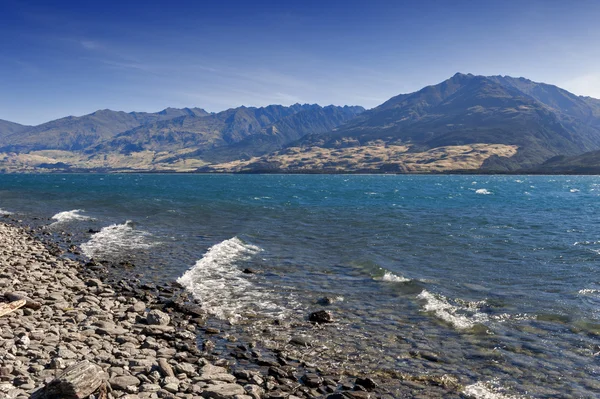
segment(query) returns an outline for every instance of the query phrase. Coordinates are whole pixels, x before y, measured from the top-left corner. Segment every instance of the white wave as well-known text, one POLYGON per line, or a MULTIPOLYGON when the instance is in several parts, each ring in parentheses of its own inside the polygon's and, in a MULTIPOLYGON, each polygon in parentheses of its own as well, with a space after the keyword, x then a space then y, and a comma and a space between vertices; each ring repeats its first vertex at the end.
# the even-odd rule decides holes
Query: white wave
POLYGON ((489 195, 493 194, 492 192, 484 188, 480 189, 478 189, 474 192, 477 194, 485 195, 489 195))
POLYGON ((578 294, 583 295, 597 294, 600 293, 600 289, 582 289, 578 291, 578 294))
POLYGON ((569 192, 573 193, 580 192, 580 190, 578 189, 573 188, 569 190, 571 191, 569 192))
POLYGON ((60 212, 51 217, 53 220, 57 220, 53 224, 63 223, 71 221, 80 220, 93 220, 93 218, 80 214, 85 211, 81 209, 77 209, 73 210, 60 212))
POLYGON ((600 241, 583 241, 579 242, 575 242, 573 245, 575 246, 584 245, 596 245, 600 244, 600 241))
POLYGON ((402 276, 399 276, 391 272, 387 271, 386 270, 384 274, 381 278, 381 281, 392 282, 408 282, 412 280, 402 276))
POLYGON ((13 213, 2 209, 1 207, 0 209, 0 215, 12 215, 13 213))
POLYGON ((510 313, 501 313, 503 314, 494 315, 490 316, 490 320, 491 319, 498 322, 514 321, 533 320, 537 317, 534 315, 530 315, 526 313, 508 314, 510 313))
POLYGON ((90 240, 84 243, 80 246, 84 254, 90 258, 112 258, 116 255, 122 254, 133 249, 144 249, 152 247, 157 244, 149 241, 150 233, 135 229, 132 221, 127 221, 123 224, 115 224, 102 228, 99 232, 92 235, 90 240))
POLYGON ((506 389, 500 386, 499 382, 496 380, 485 382, 478 382, 474 384, 469 385, 464 388, 463 393, 465 395, 469 398, 476 399, 524 399, 525 397, 521 396, 517 396, 508 394, 504 392, 506 389))
POLYGON ((469 329, 473 327, 477 324, 488 322, 488 316, 477 311, 481 306, 485 304, 485 301, 471 302, 460 300, 454 301, 458 303, 455 305, 449 302, 447 298, 441 295, 436 295, 424 290, 416 297, 425 301, 423 308, 424 311, 433 313, 437 317, 449 323, 458 329, 469 329))
POLYGON ((256 305, 259 311, 268 311, 280 313, 283 309, 272 301, 268 293, 261 290, 250 281, 236 265, 237 262, 247 260, 263 250, 259 247, 242 242, 239 238, 234 237, 212 246, 197 263, 176 280, 179 283, 192 293, 195 298, 201 301, 203 307, 211 314, 222 319, 226 319, 233 322, 240 318, 243 311, 252 311, 256 305))

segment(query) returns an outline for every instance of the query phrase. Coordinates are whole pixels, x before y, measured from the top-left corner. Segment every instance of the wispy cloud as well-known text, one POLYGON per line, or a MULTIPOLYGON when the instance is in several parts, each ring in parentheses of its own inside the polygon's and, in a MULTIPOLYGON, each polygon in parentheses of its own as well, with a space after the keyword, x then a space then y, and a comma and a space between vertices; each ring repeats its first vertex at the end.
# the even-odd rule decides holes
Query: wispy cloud
POLYGON ((572 78, 559 85, 560 86, 573 93, 578 95, 594 97, 595 98, 600 98, 600 74, 587 74, 572 78))
POLYGON ((87 49, 88 50, 95 50, 99 48, 101 48, 101 46, 98 42, 90 40, 80 40, 79 42, 83 48, 87 49))

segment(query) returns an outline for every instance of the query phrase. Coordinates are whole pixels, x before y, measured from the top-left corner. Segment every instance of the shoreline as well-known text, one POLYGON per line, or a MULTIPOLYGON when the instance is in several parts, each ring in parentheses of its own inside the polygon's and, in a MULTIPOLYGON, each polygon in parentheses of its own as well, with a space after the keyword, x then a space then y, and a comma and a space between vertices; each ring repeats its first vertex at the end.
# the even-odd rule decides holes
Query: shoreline
POLYGON ((0 253, 0 292, 17 292, 40 304, 40 310, 20 309, 0 318, 0 392, 7 398, 24 398, 43 391, 45 384, 69 367, 85 359, 97 365, 107 374, 103 381, 108 390, 106 398, 187 398, 208 397, 245 399, 250 398, 376 398, 413 397, 420 394, 429 397, 462 397, 455 381, 440 382, 420 377, 372 379, 367 376, 344 376, 302 360, 298 352, 256 348, 254 342, 244 343, 229 335, 225 347, 232 353, 214 352, 216 336, 222 332, 207 325, 208 312, 175 282, 153 286, 133 279, 115 281, 107 265, 60 257, 61 248, 51 239, 37 239, 35 229, 16 226, 17 220, 5 216, 5 222, 0 222, 0 241, 6 245, 0 253), (175 372, 166 372, 159 367, 166 360, 175 372))

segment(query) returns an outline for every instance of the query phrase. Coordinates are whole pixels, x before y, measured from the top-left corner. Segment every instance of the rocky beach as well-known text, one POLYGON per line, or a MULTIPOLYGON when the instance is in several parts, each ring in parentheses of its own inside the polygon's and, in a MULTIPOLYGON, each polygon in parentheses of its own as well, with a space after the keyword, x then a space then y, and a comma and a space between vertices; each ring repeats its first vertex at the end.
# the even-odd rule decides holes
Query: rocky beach
MULTIPOLYGON (((228 336, 228 358, 214 354, 215 341, 221 331, 206 325, 207 312, 175 282, 156 287, 141 283, 135 279, 113 279, 106 265, 89 261, 85 263, 65 256, 55 243, 39 241, 34 229, 2 223, 0 227, 0 290, 4 309, 11 305, 20 307, 0 317, 0 396, 7 399, 24 398, 234 398, 238 399, 263 398, 332 398, 458 397, 457 385, 452 381, 433 381, 426 378, 382 381, 365 376, 334 375, 331 371, 302 360, 302 351, 296 348, 309 346, 311 342, 292 342, 289 350, 277 349, 266 351, 256 348, 254 342, 242 342, 228 336)), ((312 316, 313 321, 330 322, 331 315, 323 310, 312 316)), ((73 246, 69 255, 77 251, 73 246)))

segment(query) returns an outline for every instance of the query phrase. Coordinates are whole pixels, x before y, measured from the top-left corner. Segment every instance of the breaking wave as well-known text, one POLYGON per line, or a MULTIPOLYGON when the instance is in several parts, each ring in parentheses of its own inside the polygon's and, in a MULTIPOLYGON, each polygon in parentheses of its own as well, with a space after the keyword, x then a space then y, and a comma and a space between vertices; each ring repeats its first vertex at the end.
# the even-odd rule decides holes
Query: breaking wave
POLYGON ((146 249, 152 247, 157 244, 150 241, 151 234, 147 232, 135 229, 132 221, 127 221, 123 224, 115 224, 102 228, 99 232, 92 235, 90 240, 84 243, 80 246, 83 253, 90 258, 107 259, 115 258, 115 256, 121 255, 128 251, 135 249, 146 249))
POLYGON ((380 277, 381 281, 392 282, 407 282, 411 281, 411 279, 401 276, 400 276, 386 270, 384 274, 381 278, 380 277))
POLYGON ((234 237, 210 247, 201 259, 181 276, 176 280, 197 298, 211 315, 233 322, 242 317, 242 312, 255 310, 279 314, 283 309, 272 301, 269 294, 252 283, 237 266, 237 263, 249 260, 263 250, 259 247, 242 242, 239 238, 234 237))
POLYGON ((589 289, 582 289, 578 291, 578 294, 581 295, 587 295, 596 294, 600 293, 600 289, 591 289, 587 288, 589 289))
POLYGON ((482 189, 478 189, 474 192, 477 194, 484 195, 489 195, 493 194, 492 192, 484 188, 480 188, 482 189))
POLYGON ((463 393, 466 397, 474 399, 523 399, 526 397, 511 395, 506 393, 506 388, 502 387, 497 380, 494 380, 486 382, 479 382, 469 385, 464 388, 463 393))
POLYGON ((459 299, 451 302, 444 296, 431 293, 424 289, 416 298, 424 300, 423 311, 432 313, 440 319, 452 325, 456 328, 462 330, 473 328, 477 324, 486 323, 489 319, 486 314, 479 312, 479 309, 487 303, 484 301, 470 302, 459 299))
POLYGON ((0 215, 11 215, 14 213, 5 210, 1 208, 0 209, 0 215))
POLYGON ((73 210, 60 212, 52 216, 52 220, 57 220, 52 224, 55 225, 60 223, 64 223, 77 220, 94 220, 91 217, 80 214, 85 211, 81 209, 77 209, 73 210))

